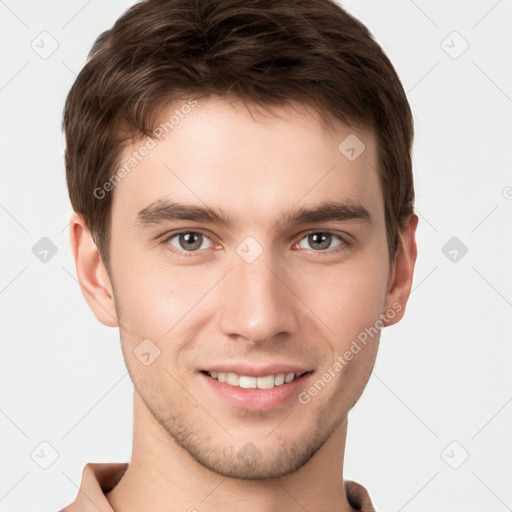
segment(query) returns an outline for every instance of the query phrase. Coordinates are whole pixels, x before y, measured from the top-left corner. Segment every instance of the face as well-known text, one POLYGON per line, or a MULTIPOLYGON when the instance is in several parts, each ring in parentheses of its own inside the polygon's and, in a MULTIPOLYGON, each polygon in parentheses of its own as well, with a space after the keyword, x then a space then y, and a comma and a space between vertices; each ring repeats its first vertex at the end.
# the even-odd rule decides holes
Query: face
MULTIPOLYGON (((275 477, 291 473, 305 464, 338 429, 365 386, 375 361, 381 326, 398 320, 400 309, 389 290, 391 279, 387 248, 383 198, 376 169, 377 157, 373 133, 356 131, 340 123, 335 132, 324 129, 313 111, 301 106, 273 108, 277 115, 250 113, 240 102, 211 99, 201 101, 181 116, 170 133, 153 144, 133 170, 122 179, 113 193, 110 257, 111 276, 124 357, 135 387, 150 413, 172 439, 205 467, 226 476, 251 479, 275 477), (347 137, 364 142, 364 151, 357 157, 338 148, 347 137)), ((148 141, 140 141, 124 150, 123 163, 136 152, 148 141)), ((171 111, 163 113, 162 120, 170 119, 171 111)))

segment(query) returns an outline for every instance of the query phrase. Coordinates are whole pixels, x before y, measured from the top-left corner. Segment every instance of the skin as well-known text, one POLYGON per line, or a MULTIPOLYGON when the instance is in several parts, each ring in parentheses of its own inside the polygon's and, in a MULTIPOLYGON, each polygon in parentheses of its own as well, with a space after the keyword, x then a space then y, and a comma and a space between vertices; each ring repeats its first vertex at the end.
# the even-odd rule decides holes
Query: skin
MULTIPOLYGON (((312 369, 300 391, 308 390, 365 329, 398 304, 402 308, 384 323, 391 326, 402 318, 410 292, 416 258, 415 234, 418 218, 412 214, 402 232, 399 249, 391 269, 387 251, 383 196, 376 171, 377 158, 374 134, 338 123, 335 130, 326 130, 313 110, 298 104, 272 108, 277 115, 250 113, 238 100, 204 99, 118 184, 113 193, 109 276, 83 219, 75 213, 71 225, 71 242, 83 295, 99 321, 108 326, 119 326, 124 357, 134 385, 134 426, 132 458, 126 474, 107 497, 114 510, 193 511, 265 511, 305 509, 311 512, 351 510, 342 481, 348 412, 361 395, 373 368, 381 333, 375 336, 305 405, 294 396, 283 405, 266 411, 254 411, 231 405, 207 386, 200 371, 207 364, 288 362, 312 369), (144 226, 137 222, 137 213, 161 199, 222 209, 238 220, 231 226, 206 221, 172 220, 144 226), (284 216, 302 207, 314 207, 324 201, 350 201, 364 206, 371 215, 371 223, 359 219, 290 225, 284 216), (337 149, 348 134, 356 134, 367 148, 353 163, 337 149), (143 339, 150 339, 161 351, 159 356, 147 367, 133 353, 143 339), (182 229, 204 234, 198 249, 187 252, 174 232, 182 229), (263 250, 256 260, 249 264, 236 249, 250 235, 263 250), (323 245, 307 235, 326 232, 334 235, 323 245), (240 458, 249 445, 253 460, 240 458)), ((125 148, 123 162, 143 142, 125 148)), ((176 105, 161 117, 167 119, 176 105)))

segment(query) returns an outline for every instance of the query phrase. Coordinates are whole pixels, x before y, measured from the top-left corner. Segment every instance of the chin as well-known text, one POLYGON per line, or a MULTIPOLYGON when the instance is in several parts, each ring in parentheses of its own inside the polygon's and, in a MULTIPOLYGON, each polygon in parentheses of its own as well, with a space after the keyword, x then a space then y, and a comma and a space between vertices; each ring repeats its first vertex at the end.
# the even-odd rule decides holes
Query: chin
POLYGON ((259 449, 254 443, 248 442, 238 449, 231 446, 223 450, 219 448, 212 451, 206 451, 196 450, 197 447, 188 447, 187 451, 202 467, 225 477, 242 480, 258 480, 273 479, 285 476, 295 472, 308 462, 320 448, 322 444, 316 441, 305 444, 285 444, 278 449, 270 448, 259 449))

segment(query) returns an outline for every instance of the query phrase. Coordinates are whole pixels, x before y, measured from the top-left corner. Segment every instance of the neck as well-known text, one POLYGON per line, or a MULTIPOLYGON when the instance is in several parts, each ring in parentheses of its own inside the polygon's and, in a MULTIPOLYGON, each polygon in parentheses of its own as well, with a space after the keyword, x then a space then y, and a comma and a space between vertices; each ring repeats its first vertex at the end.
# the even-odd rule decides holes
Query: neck
POLYGON ((311 512, 347 512, 352 510, 347 500, 343 483, 343 465, 347 420, 342 421, 326 442, 308 462, 295 472, 275 479, 257 480, 241 480, 222 476, 205 468, 192 458, 189 453, 176 443, 153 417, 136 391, 134 395, 134 423, 132 456, 127 471, 117 486, 107 494, 107 498, 115 512, 133 512, 146 509, 155 512, 212 512, 216 511, 231 512, 242 510, 249 512, 268 512, 278 510, 286 511, 302 509, 311 512))

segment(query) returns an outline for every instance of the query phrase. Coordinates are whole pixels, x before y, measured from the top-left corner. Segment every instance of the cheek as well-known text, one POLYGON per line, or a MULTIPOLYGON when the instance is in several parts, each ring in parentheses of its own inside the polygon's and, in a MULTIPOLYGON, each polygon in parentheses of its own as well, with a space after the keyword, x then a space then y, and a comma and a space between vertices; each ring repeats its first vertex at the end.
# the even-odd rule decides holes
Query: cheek
POLYGON ((188 271, 177 268, 172 269, 158 260, 148 260, 142 253, 139 258, 119 257, 116 262, 116 298, 121 307, 125 322, 129 322, 134 328, 151 326, 151 331, 161 336, 172 326, 171 322, 191 306, 193 301, 201 291, 196 280, 188 271))
POLYGON ((120 316, 123 350, 126 358, 133 359, 133 352, 144 339, 152 340, 160 351, 160 356, 155 362, 155 367, 164 365, 169 368, 175 367, 176 362, 194 341, 203 326, 215 314, 215 307, 208 299, 208 291, 212 289, 220 277, 213 267, 209 272, 203 267, 186 266, 178 267, 156 261, 146 262, 142 257, 131 261, 125 260, 116 267, 118 274, 118 285, 115 289, 120 316))
POLYGON ((297 273, 300 277, 303 296, 308 298, 306 303, 312 311, 334 332, 329 333, 337 340, 349 340, 367 327, 374 324, 382 311, 385 301, 387 277, 387 270, 386 263, 382 258, 372 257, 366 257, 362 254, 336 266, 319 266, 297 273))

